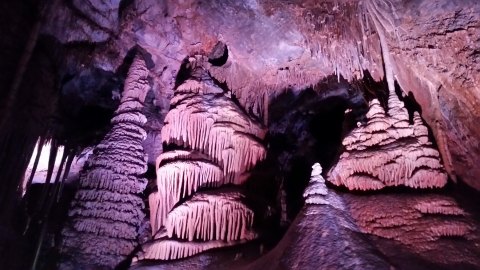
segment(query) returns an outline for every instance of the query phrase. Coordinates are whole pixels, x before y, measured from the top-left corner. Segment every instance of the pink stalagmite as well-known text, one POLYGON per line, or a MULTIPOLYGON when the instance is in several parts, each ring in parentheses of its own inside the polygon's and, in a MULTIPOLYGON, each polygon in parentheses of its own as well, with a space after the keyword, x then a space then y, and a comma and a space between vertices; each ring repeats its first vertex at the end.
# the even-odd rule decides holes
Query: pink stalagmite
MULTIPOLYGON (((175 150, 167 151, 159 155, 156 162, 157 170, 157 191, 149 196, 151 222, 153 238, 152 242, 144 245, 141 252, 137 254, 136 260, 150 259, 163 260, 177 259, 193 255, 210 249, 234 245, 256 238, 256 234, 253 229, 254 212, 244 204, 244 195, 235 187, 228 191, 221 191, 216 188, 229 184, 240 187, 247 180, 250 170, 267 155, 262 141, 265 135, 263 125, 250 117, 231 98, 231 94, 217 86, 205 75, 200 79, 188 79, 176 89, 175 94, 171 101, 171 109, 165 119, 165 124, 161 132, 162 142, 169 145, 176 145, 175 150), (198 192, 200 188, 210 190, 198 192)), ((194 62, 199 59, 190 59, 196 68, 195 72, 202 72, 201 66, 194 62)))
POLYGON ((390 186, 406 186, 416 188, 432 188, 445 186, 447 179, 447 175, 440 160, 440 154, 433 146, 428 139, 428 130, 423 123, 418 112, 414 113, 413 124, 409 124, 409 114, 394 92, 389 94, 387 115, 377 99, 372 100, 367 115, 368 123, 353 130, 342 142, 346 150, 341 155, 337 164, 329 171, 327 180, 336 185, 343 185, 352 190, 375 190, 390 186))
POLYGON ((147 162, 142 143, 146 137, 146 133, 143 127, 147 120, 142 112, 144 99, 150 87, 147 80, 149 72, 144 61, 140 56, 136 56, 130 68, 120 104, 111 121, 113 128, 97 146, 87 161, 79 180, 80 187, 76 193, 69 212, 69 219, 62 233, 63 238, 61 249, 62 254, 77 254, 72 260, 81 261, 81 265, 91 265, 95 268, 100 267, 114 268, 128 256, 139 243, 140 230, 145 216, 143 212, 144 204, 140 195, 146 187, 147 181, 143 176, 147 169, 147 162))

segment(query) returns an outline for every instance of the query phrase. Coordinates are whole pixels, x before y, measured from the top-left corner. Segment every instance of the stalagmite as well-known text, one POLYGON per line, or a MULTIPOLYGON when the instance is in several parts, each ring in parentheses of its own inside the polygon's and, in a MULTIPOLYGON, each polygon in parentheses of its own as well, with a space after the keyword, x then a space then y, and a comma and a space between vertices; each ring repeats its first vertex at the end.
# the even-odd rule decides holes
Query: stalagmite
POLYGON ((309 184, 305 190, 303 196, 307 204, 328 204, 325 197, 328 193, 327 188, 325 184, 325 179, 321 176, 322 171, 322 167, 319 163, 315 163, 312 167, 312 171, 310 180, 309 184))
POLYGON ((252 119, 230 98, 230 94, 214 84, 198 63, 192 62, 192 66, 197 67, 192 72, 196 79, 189 79, 177 87, 175 94, 171 101, 171 109, 165 119, 165 124, 161 132, 162 141, 168 145, 176 145, 175 150, 167 151, 161 154, 156 160, 157 178, 157 191, 149 196, 151 224, 152 228, 153 242, 142 246, 142 251, 137 254, 136 260, 150 259, 163 260, 176 259, 194 255, 209 249, 228 246, 244 242, 255 238, 256 234, 253 229, 254 212, 244 204, 245 197, 234 187, 230 190, 221 192, 217 190, 202 191, 206 189, 218 188, 230 184, 237 186, 244 184, 252 167, 265 158, 266 152, 262 141, 266 133, 262 124, 252 119))
POLYGON ((415 188, 432 188, 445 186, 447 180, 447 176, 440 161, 440 155, 428 140, 428 130, 423 123, 418 112, 414 112, 413 124, 409 123, 409 114, 395 93, 390 93, 388 103, 388 114, 384 111, 377 99, 370 101, 370 108, 367 114, 368 121, 366 125, 354 129, 342 142, 345 147, 345 152, 341 155, 337 164, 329 171, 327 179, 335 185, 343 185, 350 189, 363 190, 374 190, 381 189, 387 186, 398 186, 402 185, 415 188))
POLYGON ((142 113, 144 99, 149 88, 147 79, 149 72, 146 67, 144 60, 137 56, 134 60, 129 71, 120 105, 111 121, 113 127, 100 144, 94 149, 93 153, 87 161, 80 176, 79 188, 71 205, 68 222, 62 233, 63 238, 61 249, 62 254, 77 254, 74 258, 69 259, 78 265, 113 268, 126 258, 138 244, 140 229, 145 216, 143 212, 144 204, 139 195, 145 189, 147 182, 143 175, 147 171, 146 156, 143 150, 142 143, 146 136, 143 126, 147 120, 142 113))

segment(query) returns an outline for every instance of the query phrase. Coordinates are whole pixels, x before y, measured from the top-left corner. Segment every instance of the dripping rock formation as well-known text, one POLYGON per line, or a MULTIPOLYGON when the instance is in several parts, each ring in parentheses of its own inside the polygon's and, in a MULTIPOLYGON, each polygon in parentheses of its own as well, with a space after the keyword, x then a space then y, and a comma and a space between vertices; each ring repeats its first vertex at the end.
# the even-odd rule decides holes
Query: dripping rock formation
POLYGON ((149 196, 150 212, 153 240, 142 246, 142 250, 137 256, 137 260, 169 260, 183 258, 211 249, 239 244, 256 238, 256 234, 253 230, 254 213, 245 203, 245 197, 239 188, 229 191, 222 191, 217 188, 230 184, 240 186, 248 180, 248 174, 254 165, 265 158, 266 150, 262 143, 265 133, 263 126, 253 120, 233 101, 230 93, 218 87, 208 76, 202 65, 202 57, 189 59, 192 68, 191 77, 176 88, 161 134, 162 140, 166 145, 174 145, 182 150, 167 150, 157 158, 157 190, 149 196), (199 191, 206 188, 212 189, 208 191, 199 191))
POLYGON ((409 114, 394 92, 390 92, 388 103, 388 112, 386 113, 377 99, 372 100, 367 115, 368 120, 366 124, 353 130, 342 142, 345 148, 345 152, 341 154, 338 163, 329 171, 328 178, 334 185, 343 185, 352 190, 375 190, 390 186, 405 186, 415 188, 424 188, 443 187, 447 181, 447 176, 440 159, 440 155, 429 140, 427 127, 423 123, 418 112, 414 113, 413 124, 409 124, 409 114))
POLYGON ((112 120, 112 129, 105 137, 102 142, 95 147, 93 155, 88 159, 80 177, 78 190, 70 208, 67 226, 62 233, 62 252, 66 260, 60 268, 72 267, 74 270, 77 264, 84 266, 99 267, 104 266, 112 268, 118 265, 130 255, 138 244, 145 216, 143 212, 144 203, 139 195, 145 189, 147 181, 143 176, 147 169, 146 158, 142 144, 147 134, 143 127, 147 118, 142 114, 143 102, 149 89, 148 80, 148 72, 144 60, 137 56, 132 63, 125 85, 120 105, 112 120))

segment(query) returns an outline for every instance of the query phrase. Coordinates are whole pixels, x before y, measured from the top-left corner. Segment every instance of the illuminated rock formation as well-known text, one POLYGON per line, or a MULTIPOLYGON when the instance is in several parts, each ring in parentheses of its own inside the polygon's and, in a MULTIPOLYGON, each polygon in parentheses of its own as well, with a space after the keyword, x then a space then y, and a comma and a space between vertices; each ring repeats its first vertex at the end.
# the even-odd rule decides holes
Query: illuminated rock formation
MULTIPOLYGON (((361 232, 370 234, 395 241, 396 245, 407 247, 412 252, 429 261, 444 264, 458 264, 467 263, 478 265, 480 261, 478 244, 480 240, 478 233, 479 227, 473 216, 462 208, 463 207, 452 198, 447 196, 434 194, 388 194, 378 194, 374 196, 348 196, 347 200, 352 217, 356 220, 361 232)), ((390 252, 398 253, 398 250, 390 252)))
POLYGON ((368 121, 366 125, 354 129, 342 142, 345 148, 345 152, 341 154, 339 161, 328 173, 328 180, 337 185, 343 185, 352 190, 375 190, 390 186, 406 186, 416 188, 431 188, 444 186, 447 180, 447 176, 441 163, 439 153, 428 140, 428 131, 417 112, 414 113, 413 124, 409 124, 409 114, 395 93, 390 93, 388 101, 388 114, 384 111, 377 99, 370 101, 370 108, 367 114, 368 121))
POLYGON ((319 163, 315 163, 312 167, 312 171, 310 180, 309 184, 305 190, 303 195, 307 204, 328 204, 324 197, 328 194, 327 188, 325 184, 325 179, 321 176, 322 171, 322 167, 319 163))
MULTIPOLYGON (((155 239, 143 246, 143 251, 138 254, 137 259, 158 259, 162 260, 175 259, 193 255, 209 249, 238 244, 257 237, 252 228, 255 213, 244 203, 244 196, 236 190, 223 192, 216 190, 197 192, 201 188, 216 188, 229 184, 237 186, 244 184, 248 177, 248 171, 266 155, 262 140, 266 132, 261 124, 251 119, 231 98, 229 93, 216 86, 198 64, 191 74, 199 75, 196 80, 192 79, 187 80, 177 88, 171 103, 171 109, 165 119, 165 124, 162 130, 162 141, 167 145, 176 145, 177 150, 164 152, 157 158, 157 191, 151 194, 149 198, 152 233, 155 239), (185 197, 189 199, 177 206, 185 197)), ((191 59, 191 65, 197 65, 196 59, 191 59)))
POLYGON ((147 182, 143 175, 147 171, 146 157, 141 143, 147 137, 143 126, 147 120, 142 113, 143 103, 149 87, 147 79, 149 73, 143 60, 137 56, 132 64, 126 81, 121 103, 111 122, 113 127, 100 144, 96 146, 95 150, 87 162, 80 177, 79 186, 69 212, 69 220, 66 227, 62 233, 62 253, 66 256, 74 254, 74 256, 66 259, 74 264, 114 267, 124 260, 134 249, 138 245, 139 231, 145 217, 143 212, 144 204, 139 195, 145 189, 147 182))
POLYGON ((165 260, 182 258, 196 254, 209 249, 230 246, 242 243, 256 238, 256 233, 252 230, 254 213, 243 203, 244 197, 241 193, 233 191, 220 192, 216 191, 196 193, 191 199, 176 207, 169 213, 165 222, 164 230, 157 234, 155 240, 145 246, 146 252, 141 254, 138 259, 158 259, 165 260), (171 240, 172 238, 183 239, 179 241, 175 240, 171 240))

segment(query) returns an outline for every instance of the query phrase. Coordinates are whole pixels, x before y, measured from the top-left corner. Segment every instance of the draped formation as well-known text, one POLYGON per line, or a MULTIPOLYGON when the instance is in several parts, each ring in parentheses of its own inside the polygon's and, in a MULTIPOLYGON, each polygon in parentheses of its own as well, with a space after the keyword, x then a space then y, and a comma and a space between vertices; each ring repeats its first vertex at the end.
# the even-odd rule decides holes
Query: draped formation
POLYGON ((234 100, 229 92, 218 87, 198 65, 194 72, 203 74, 200 78, 191 78, 182 83, 176 90, 171 102, 171 108, 165 119, 165 124, 161 132, 162 143, 174 149, 165 151, 157 159, 157 190, 149 195, 150 215, 153 240, 142 246, 142 251, 138 253, 136 259, 170 260, 190 256, 210 249, 234 245, 254 239, 258 236, 253 228, 255 215, 248 205, 247 198, 243 195, 241 187, 247 180, 251 169, 267 155, 263 142, 265 131, 264 126, 248 115, 234 100))
POLYGON ((372 99, 367 115, 368 123, 353 130, 342 142, 345 148, 345 152, 341 154, 338 163, 329 171, 327 180, 336 185, 342 185, 351 190, 375 190, 390 186, 406 186, 416 188, 428 188, 443 187, 447 181, 447 175, 440 160, 440 155, 429 140, 427 127, 424 125, 418 112, 414 112, 412 125, 409 121, 409 116, 403 102, 399 100, 395 92, 390 91, 388 102, 388 112, 386 113, 377 99, 372 99))

